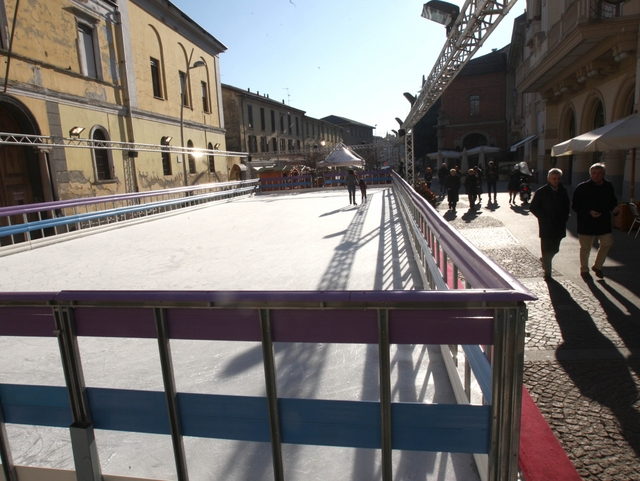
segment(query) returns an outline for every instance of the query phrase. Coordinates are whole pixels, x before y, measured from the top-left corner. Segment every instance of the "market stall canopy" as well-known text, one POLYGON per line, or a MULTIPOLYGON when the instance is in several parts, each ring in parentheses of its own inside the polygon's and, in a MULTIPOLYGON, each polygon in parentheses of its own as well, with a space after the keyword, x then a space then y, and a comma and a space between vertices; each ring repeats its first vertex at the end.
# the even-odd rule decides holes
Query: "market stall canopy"
POLYGON ((480 146, 472 148, 467 150, 467 155, 471 156, 475 155, 491 153, 497 153, 501 151, 501 149, 497 147, 495 147, 483 145, 484 146, 480 146))
POLYGON ((634 114, 625 118, 618 120, 599 128, 568 140, 552 147, 552 156, 557 156, 572 155, 583 152, 591 152, 609 150, 629 150, 640 146, 640 114, 634 114))
POLYGON ((362 167, 364 163, 364 159, 356 154, 348 148, 345 144, 341 142, 336 147, 325 159, 317 163, 317 167, 362 167))
POLYGON ((462 152, 446 150, 441 151, 427 154, 427 157, 433 160, 440 158, 444 159, 448 158, 452 158, 456 159, 461 158, 462 154, 462 152))

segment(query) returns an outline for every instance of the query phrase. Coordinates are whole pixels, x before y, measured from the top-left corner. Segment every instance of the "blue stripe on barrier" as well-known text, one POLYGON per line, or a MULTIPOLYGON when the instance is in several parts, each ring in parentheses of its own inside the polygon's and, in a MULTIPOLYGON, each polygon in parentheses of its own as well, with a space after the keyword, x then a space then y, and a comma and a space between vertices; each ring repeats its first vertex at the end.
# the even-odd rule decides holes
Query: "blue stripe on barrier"
POLYGON ((394 449, 440 452, 481 453, 488 453, 490 445, 490 434, 491 406, 438 404, 402 403, 392 403, 391 407, 392 429, 392 444, 394 449))
POLYGON ((91 411, 91 416, 95 428, 120 431, 149 433, 154 434, 171 434, 165 394, 161 392, 95 388, 87 388, 87 395, 91 411))
POLYGON ((492 367, 486 355, 478 345, 462 345, 466 357, 477 380, 487 404, 491 404, 492 400, 492 367))
POLYGON ((17 424, 57 427, 69 427, 73 421, 66 387, 6 384, 0 384, 0 404, 5 418, 5 422, 17 424))
POLYGON ((270 431, 268 415, 268 406, 266 398, 259 397, 211 395, 186 393, 178 393, 178 401, 180 409, 183 432, 186 436, 265 442, 270 442, 270 431))
MULTIPOLYGON (((392 443, 394 449, 440 452, 487 453, 489 449, 490 417, 490 406, 407 403, 392 403, 392 443)), ((279 398, 279 405, 283 443, 378 449, 381 445, 380 404, 376 402, 279 398)), ((183 434, 187 436, 263 442, 270 442, 267 398, 257 397, 179 393, 178 398, 183 434)), ((86 388, 95 428, 101 429, 158 434, 170 434, 165 397, 163 392, 94 388, 86 388)), ((51 386, 32 386, 0 384, 0 399, 6 422, 11 423, 66 427, 72 423, 66 388, 51 386)))
POLYGON ((47 219, 8 226, 0 227, 0 237, 25 233, 65 225, 101 219, 107 217, 128 214, 153 209, 157 209, 178 204, 227 196, 231 194, 236 194, 243 193, 255 190, 254 186, 230 191, 224 191, 157 202, 113 209, 109 209, 90 213, 67 216, 51 219, 47 219))

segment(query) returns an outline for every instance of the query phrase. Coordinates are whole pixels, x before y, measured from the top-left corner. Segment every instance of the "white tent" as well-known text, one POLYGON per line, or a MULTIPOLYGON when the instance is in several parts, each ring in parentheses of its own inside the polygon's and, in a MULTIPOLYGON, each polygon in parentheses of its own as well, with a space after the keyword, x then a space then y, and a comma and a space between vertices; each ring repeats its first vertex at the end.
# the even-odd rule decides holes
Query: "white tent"
POLYGON ((459 159, 461 156, 461 152, 455 151, 444 150, 436 152, 427 154, 427 157, 433 160, 439 159, 437 160, 441 161, 443 159, 451 158, 455 159, 459 159))
POLYGON ((345 144, 341 142, 336 147, 324 160, 317 162, 317 167, 362 167, 364 163, 364 159, 349 149, 345 144))

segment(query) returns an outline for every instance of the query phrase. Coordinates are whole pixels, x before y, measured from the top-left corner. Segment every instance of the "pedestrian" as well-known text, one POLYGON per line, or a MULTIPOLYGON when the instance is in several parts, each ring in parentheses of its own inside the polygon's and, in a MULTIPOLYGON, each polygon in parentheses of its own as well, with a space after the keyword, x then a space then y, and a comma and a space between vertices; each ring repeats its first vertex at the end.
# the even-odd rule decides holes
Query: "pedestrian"
POLYGON ((448 176, 449 174, 449 170, 445 162, 440 167, 437 172, 437 176, 439 181, 440 187, 440 193, 444 195, 447 191, 445 184, 445 180, 448 176))
POLYGON ((483 191, 482 189, 483 175, 484 173, 480 165, 477 165, 474 169, 477 180, 477 186, 478 202, 481 203, 482 201, 482 195, 483 191))
POLYGON ((577 230, 580 247, 580 273, 584 280, 592 279, 589 273, 589 255, 595 239, 598 238, 599 246, 592 269, 598 278, 603 278, 602 268, 609 250, 613 244, 612 223, 612 215, 618 215, 619 209, 612 183, 604 179, 607 167, 602 163, 595 163, 589 169, 590 179, 580 184, 574 189, 571 208, 577 213, 577 230))
POLYGON ((427 185, 427 188, 431 189, 431 185, 433 177, 432 171, 430 167, 427 167, 427 168, 424 175, 424 179, 427 185))
POLYGON ((566 188, 561 184, 562 171, 557 168, 553 168, 548 171, 547 184, 539 188, 534 194, 530 207, 530 211, 538 220, 541 251, 541 258, 545 281, 552 278, 552 259, 559 251, 561 240, 566 237, 566 226, 570 213, 570 201, 566 188))
POLYGON ((516 164, 512 170, 509 175, 508 189, 509 195, 509 204, 513 203, 515 206, 516 199, 519 192, 520 186, 520 181, 521 175, 520 170, 520 166, 516 164))
POLYGON ((451 169, 449 175, 445 178, 444 183, 447 190, 447 196, 448 200, 449 210, 456 210, 456 206, 459 199, 459 191, 461 184, 461 180, 458 174, 456 169, 451 169))
POLYGON ((470 209, 474 209, 477 197, 477 178, 475 174, 475 170, 473 168, 468 171, 464 184, 466 193, 467 193, 469 204, 470 209))
POLYGON ((356 189, 357 178, 353 170, 354 169, 349 169, 348 173, 345 179, 345 182, 348 190, 349 196, 349 203, 355 205, 356 205, 355 193, 356 189))
POLYGON ((494 198, 494 203, 497 203, 497 183, 499 175, 498 168, 495 166, 493 161, 490 161, 487 168, 485 176, 487 185, 487 191, 489 198, 489 202, 491 202, 491 193, 493 190, 494 198))
POLYGON ((367 187, 366 183, 363 178, 360 178, 359 182, 359 186, 361 193, 361 203, 367 202, 366 201, 367 197, 366 190, 367 192, 367 187))

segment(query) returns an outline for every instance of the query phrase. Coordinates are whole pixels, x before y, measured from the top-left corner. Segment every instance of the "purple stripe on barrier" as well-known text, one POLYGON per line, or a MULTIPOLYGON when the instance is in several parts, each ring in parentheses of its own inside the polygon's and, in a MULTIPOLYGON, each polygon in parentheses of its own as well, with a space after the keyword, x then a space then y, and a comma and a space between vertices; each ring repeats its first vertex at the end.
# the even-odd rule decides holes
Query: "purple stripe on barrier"
POLYGON ((58 293, 56 292, 0 292, 0 302, 6 301, 10 303, 23 302, 45 302, 53 301, 58 293))
MULTIPOLYGON (((468 289, 455 291, 61 291, 54 299, 58 301, 91 302, 138 302, 155 303, 160 307, 165 303, 205 303, 223 307, 230 304, 247 303, 315 303, 319 305, 329 303, 366 303, 372 306, 382 306, 388 303, 402 304, 407 303, 417 303, 425 307, 424 303, 433 303, 448 302, 452 303, 513 302, 536 300, 535 296, 528 291, 493 289, 472 290, 468 289)), ((264 308, 272 308, 277 306, 269 306, 265 304, 264 308)))
POLYGON ((177 308, 167 310, 167 317, 169 337, 173 339, 213 340, 250 341, 261 342, 261 333, 259 311, 255 309, 213 309, 209 310, 199 309, 183 309, 177 308))
POLYGON ((4 307, 0 309, 0 335, 13 336, 48 337, 54 337, 55 323, 51 307, 4 307))
POLYGON ((378 343, 377 315, 376 310, 311 310, 283 309, 273 311, 271 316, 273 336, 274 341, 283 342, 321 342, 344 343, 378 343))
POLYGON ((396 344, 493 344, 493 312, 489 310, 446 310, 432 311, 415 309, 417 310, 390 310, 389 315, 390 327, 389 325, 390 342, 396 344))
POLYGON ((153 310, 149 308, 126 308, 76 307, 74 313, 77 336, 104 337, 143 338, 157 338, 157 334, 153 310))

